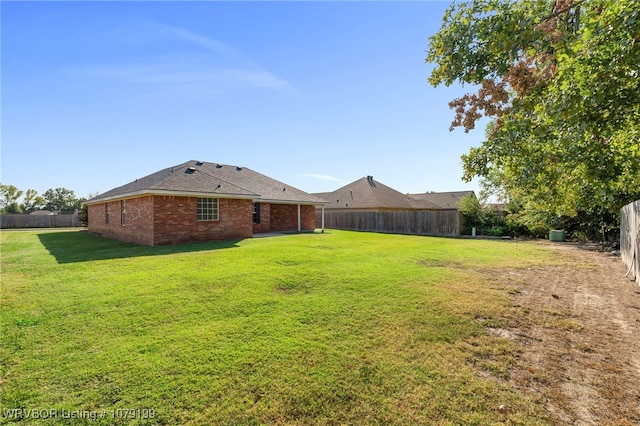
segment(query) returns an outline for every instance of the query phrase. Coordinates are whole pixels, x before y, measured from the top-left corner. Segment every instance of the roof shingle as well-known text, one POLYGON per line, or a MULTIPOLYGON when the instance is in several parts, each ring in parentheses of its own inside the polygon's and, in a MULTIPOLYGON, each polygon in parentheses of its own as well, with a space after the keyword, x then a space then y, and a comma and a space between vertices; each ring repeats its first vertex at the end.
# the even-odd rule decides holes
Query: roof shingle
POLYGON ((342 208, 365 209, 381 208, 386 209, 412 209, 411 202, 408 196, 397 191, 381 183, 374 180, 372 176, 368 176, 357 180, 330 193, 313 194, 326 200, 325 208, 342 208))
POLYGON ((89 200, 89 204, 102 201, 146 194, 161 193, 172 193, 215 196, 253 199, 257 201, 288 203, 323 204, 322 200, 305 192, 247 168, 229 165, 203 162, 193 160, 171 167, 167 168, 101 194, 89 200))
POLYGON ((436 206, 441 209, 456 209, 461 198, 473 194, 473 191, 454 191, 452 192, 431 192, 415 194, 409 194, 409 196, 418 202, 426 202, 436 206))
POLYGON ((458 202, 464 196, 473 194, 473 191, 433 192, 414 194, 403 194, 396 190, 374 180, 372 176, 367 176, 344 186, 332 192, 313 194, 326 201, 325 208, 330 209, 388 209, 411 210, 448 210, 457 209, 458 202))

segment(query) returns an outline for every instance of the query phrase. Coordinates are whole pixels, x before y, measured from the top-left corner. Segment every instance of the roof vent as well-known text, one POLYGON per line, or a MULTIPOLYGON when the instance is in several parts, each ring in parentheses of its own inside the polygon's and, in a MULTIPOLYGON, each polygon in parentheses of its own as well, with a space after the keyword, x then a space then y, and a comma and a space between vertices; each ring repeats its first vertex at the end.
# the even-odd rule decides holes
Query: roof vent
POLYGON ((216 168, 220 169, 220 168, 224 167, 220 164, 216 164, 216 168))
POLYGON ((283 192, 286 191, 286 187, 283 187, 283 192))
POLYGON ((186 174, 192 174, 197 170, 193 167, 188 167, 185 171, 186 174))
POLYGON ((243 170, 242 169, 242 167, 236 166, 236 170, 239 171, 243 170))
POLYGON ((217 186, 217 189, 220 189, 222 186, 220 182, 217 186))
POLYGON ((200 161, 198 161, 194 164, 197 166, 202 166, 204 163, 200 161))

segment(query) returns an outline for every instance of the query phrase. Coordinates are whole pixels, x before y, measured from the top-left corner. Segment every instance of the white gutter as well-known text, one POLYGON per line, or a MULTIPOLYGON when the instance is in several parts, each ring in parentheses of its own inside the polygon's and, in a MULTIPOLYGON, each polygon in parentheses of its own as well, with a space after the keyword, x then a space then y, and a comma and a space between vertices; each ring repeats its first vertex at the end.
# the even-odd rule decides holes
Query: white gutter
POLYGON ((156 195, 165 196, 203 197, 213 197, 235 199, 248 199, 254 202, 277 204, 289 204, 306 205, 323 206, 327 203, 321 201, 315 202, 311 201, 285 200, 262 199, 258 194, 249 194, 245 195, 241 194, 216 193, 208 192, 193 192, 183 191, 161 190, 145 190, 147 189, 96 199, 95 201, 89 200, 83 203, 87 205, 103 203, 109 201, 128 199, 144 196, 156 195))
POLYGON ((316 201, 318 202, 310 201, 288 200, 265 199, 263 198, 254 198, 254 202, 274 204, 295 204, 304 205, 323 206, 327 203, 323 201, 316 201))
POLYGON ((165 190, 142 190, 138 191, 92 200, 89 200, 84 203, 85 205, 97 204, 110 201, 135 198, 143 196, 159 195, 160 196, 173 196, 196 197, 213 197, 235 199, 244 199, 253 200, 256 194, 249 194, 245 195, 237 194, 215 193, 207 192, 192 192, 165 190))

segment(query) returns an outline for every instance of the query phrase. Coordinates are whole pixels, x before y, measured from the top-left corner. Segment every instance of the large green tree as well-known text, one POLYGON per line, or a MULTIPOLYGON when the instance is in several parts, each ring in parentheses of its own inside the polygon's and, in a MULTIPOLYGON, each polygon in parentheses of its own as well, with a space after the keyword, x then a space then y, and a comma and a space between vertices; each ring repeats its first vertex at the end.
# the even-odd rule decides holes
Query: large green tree
POLYGON ((43 195, 46 204, 46 208, 49 210, 58 212, 65 211, 71 211, 80 207, 81 203, 75 196, 74 191, 64 188, 57 188, 53 189, 48 189, 43 195))
POLYGON ((24 192, 24 197, 22 202, 20 206, 23 212, 28 213, 41 209, 46 203, 43 197, 38 195, 38 192, 34 189, 27 189, 25 193, 24 192))
POLYGON ((0 183, 0 211, 8 213, 20 213, 20 208, 18 202, 23 193, 23 191, 12 185, 6 185, 0 183))
POLYGON ((498 188, 521 205, 531 215, 544 215, 551 220, 555 217, 587 217, 615 223, 621 206, 640 197, 640 3, 636 0, 607 0, 589 1, 567 0, 473 0, 452 5, 444 15, 442 28, 430 40, 426 61, 436 64, 428 80, 432 85, 471 84, 477 91, 450 102, 456 114, 450 128, 463 127, 468 133, 483 115, 492 119, 481 146, 473 148, 462 157, 465 181, 479 176, 489 188, 498 188))

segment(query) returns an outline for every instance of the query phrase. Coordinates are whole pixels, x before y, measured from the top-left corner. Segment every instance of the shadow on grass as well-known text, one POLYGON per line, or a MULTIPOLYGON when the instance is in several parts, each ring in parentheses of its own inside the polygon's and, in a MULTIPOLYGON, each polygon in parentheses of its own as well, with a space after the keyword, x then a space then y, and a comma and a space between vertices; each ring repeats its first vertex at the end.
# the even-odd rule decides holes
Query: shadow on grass
POLYGON ((85 231, 64 231, 62 232, 46 232, 38 234, 40 241, 55 258, 59 264, 68 263, 146 256, 153 256, 180 253, 184 253, 224 249, 237 247, 238 240, 178 244, 152 247, 142 246, 101 237, 85 231))

